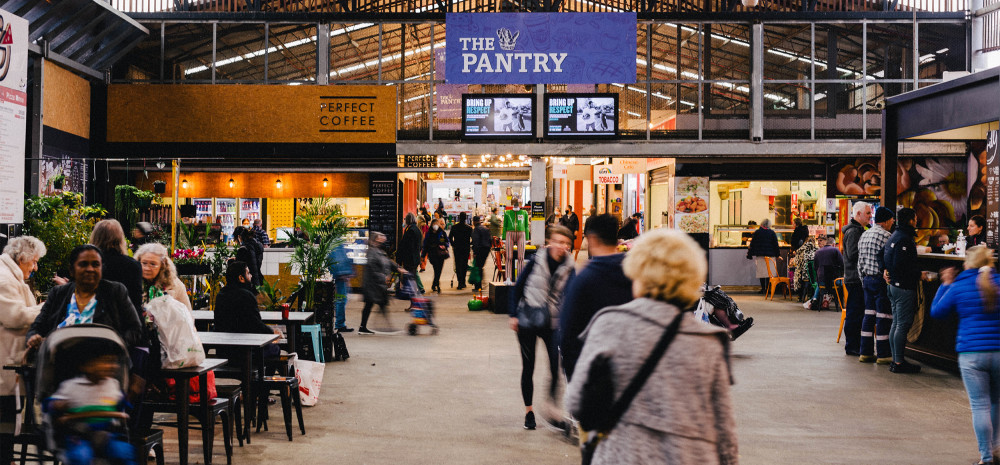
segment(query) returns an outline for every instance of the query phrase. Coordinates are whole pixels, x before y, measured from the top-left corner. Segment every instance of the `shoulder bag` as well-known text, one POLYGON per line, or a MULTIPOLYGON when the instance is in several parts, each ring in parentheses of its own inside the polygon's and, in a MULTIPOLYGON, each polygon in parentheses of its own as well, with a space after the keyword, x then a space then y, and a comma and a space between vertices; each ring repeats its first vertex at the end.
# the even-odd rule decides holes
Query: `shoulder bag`
POLYGON ((597 446, 611 431, 620 420, 657 365, 677 334, 684 313, 682 310, 668 326, 649 356, 618 399, 613 401, 614 391, 610 359, 597 359, 591 367, 587 382, 583 388, 584 394, 583 405, 588 406, 579 419, 582 430, 591 432, 585 440, 581 434, 581 464, 590 465, 597 446))

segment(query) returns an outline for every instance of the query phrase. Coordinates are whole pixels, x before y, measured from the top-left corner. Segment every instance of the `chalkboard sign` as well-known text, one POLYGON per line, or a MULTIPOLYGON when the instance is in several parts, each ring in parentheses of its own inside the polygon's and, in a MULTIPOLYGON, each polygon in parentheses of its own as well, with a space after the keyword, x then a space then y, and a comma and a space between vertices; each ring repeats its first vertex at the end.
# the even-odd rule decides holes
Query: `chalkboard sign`
POLYGON ((399 217, 397 209, 398 197, 396 174, 390 174, 372 173, 370 177, 369 221, 368 223, 369 231, 385 234, 387 239, 385 248, 388 253, 395 249, 396 241, 397 223, 399 223, 399 217))
POLYGON ((545 220, 545 201, 532 201, 531 204, 531 220, 545 220))
POLYGON ((997 251, 1000 241, 1000 155, 1000 131, 990 131, 987 136, 986 153, 986 170, 986 241, 987 247, 997 251))

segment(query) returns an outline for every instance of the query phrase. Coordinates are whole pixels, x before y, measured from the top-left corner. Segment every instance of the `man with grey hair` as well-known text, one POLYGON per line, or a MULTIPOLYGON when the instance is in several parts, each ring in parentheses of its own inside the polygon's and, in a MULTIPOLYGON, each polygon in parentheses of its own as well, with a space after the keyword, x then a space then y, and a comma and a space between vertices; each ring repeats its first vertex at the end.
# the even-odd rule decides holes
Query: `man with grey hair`
POLYGON ((865 304, 864 291, 860 274, 858 270, 858 245, 861 235, 870 224, 872 213, 871 205, 862 201, 856 201, 852 207, 852 216, 849 223, 842 228, 842 234, 844 273, 844 283, 847 293, 847 300, 844 305, 846 314, 844 322, 845 351, 846 355, 855 356, 860 356, 861 332, 865 304))

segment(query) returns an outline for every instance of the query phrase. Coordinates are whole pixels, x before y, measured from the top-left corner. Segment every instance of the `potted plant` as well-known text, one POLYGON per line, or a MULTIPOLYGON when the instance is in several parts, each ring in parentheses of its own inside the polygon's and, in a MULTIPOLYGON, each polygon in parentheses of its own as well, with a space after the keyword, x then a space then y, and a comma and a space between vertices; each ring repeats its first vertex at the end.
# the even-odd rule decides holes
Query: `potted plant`
POLYGON ((153 202, 160 202, 160 196, 150 191, 142 190, 130 185, 119 185, 115 187, 115 216, 121 222, 125 230, 131 230, 139 218, 140 210, 149 208, 153 202))
POLYGON ((210 296, 210 309, 214 310, 215 299, 224 284, 224 279, 229 260, 235 256, 235 247, 231 247, 220 241, 215 247, 211 254, 205 260, 209 268, 209 273, 207 277, 210 296))
POLYGON ((303 206, 295 219, 295 225, 304 233, 307 239, 295 235, 288 242, 293 249, 291 264, 299 270, 300 280, 295 292, 299 297, 302 307, 308 310, 315 308, 315 299, 316 281, 326 273, 330 265, 330 253, 342 242, 347 230, 347 218, 343 216, 338 205, 330 204, 324 199, 319 199, 311 204, 303 206))
POLYGON ((175 249, 171 254, 171 258, 175 265, 178 275, 206 275, 211 274, 211 269, 205 258, 205 249, 198 247, 187 249, 175 249))
POLYGON ((61 171, 49 179, 52 184, 53 188, 57 190, 62 190, 64 183, 65 179, 65 175, 61 171))
POLYGON ((265 280, 261 285, 257 286, 257 290, 265 297, 266 304, 265 305, 265 311, 278 311, 283 297, 283 293, 278 285, 280 283, 280 279, 276 281, 274 286, 273 286, 265 280))
POLYGON ((84 205, 82 193, 64 192, 56 195, 33 196, 25 200, 24 233, 36 237, 46 245, 47 254, 39 260, 38 270, 32 278, 35 291, 44 296, 52 286, 52 277, 58 272, 66 277, 68 266, 65 262, 69 253, 75 246, 86 243, 96 222, 107 213, 100 205, 84 205))

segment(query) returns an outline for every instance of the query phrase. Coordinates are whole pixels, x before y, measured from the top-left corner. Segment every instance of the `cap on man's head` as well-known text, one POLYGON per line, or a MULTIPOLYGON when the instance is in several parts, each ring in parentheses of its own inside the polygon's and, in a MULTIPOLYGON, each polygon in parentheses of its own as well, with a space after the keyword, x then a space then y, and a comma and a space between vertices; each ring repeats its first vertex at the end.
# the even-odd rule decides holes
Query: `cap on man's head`
POLYGON ((893 211, 885 207, 881 206, 876 209, 875 214, 875 223, 881 223, 887 221, 894 218, 894 214, 893 211))

